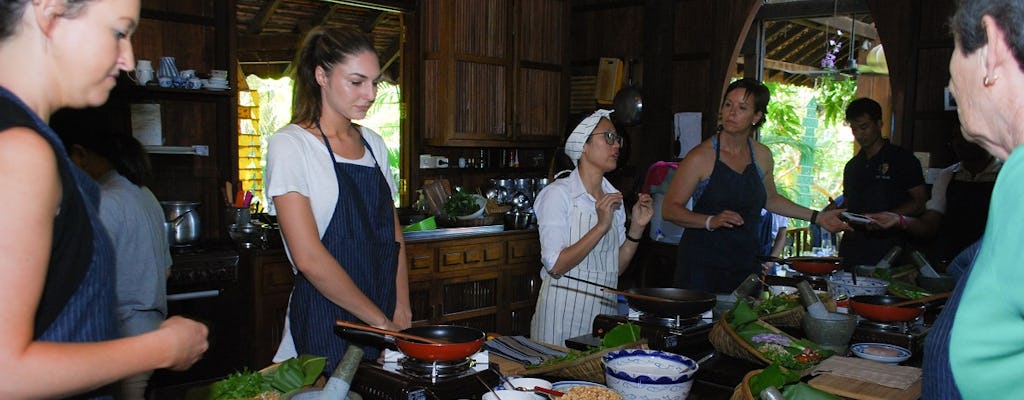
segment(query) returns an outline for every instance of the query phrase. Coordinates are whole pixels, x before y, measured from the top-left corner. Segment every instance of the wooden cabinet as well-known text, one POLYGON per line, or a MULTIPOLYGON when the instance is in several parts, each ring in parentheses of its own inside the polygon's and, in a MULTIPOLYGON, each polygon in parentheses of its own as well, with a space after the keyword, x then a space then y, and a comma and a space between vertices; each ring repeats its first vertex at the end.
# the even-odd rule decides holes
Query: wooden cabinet
POLYGON ((568 36, 569 1, 565 0, 425 0, 422 4, 423 25, 424 73, 424 143, 428 145, 472 147, 479 146, 536 146, 554 143, 562 138, 568 96, 566 52, 568 36))
POLYGON ((240 266, 240 274, 244 292, 243 301, 239 311, 245 314, 245 320, 242 339, 246 346, 245 351, 246 365, 253 369, 262 368, 270 364, 280 342, 290 294, 294 283, 294 276, 291 265, 282 249, 249 252, 242 255, 240 266))
MULTIPOLYGON (((415 325, 438 324, 455 324, 503 334, 528 334, 531 320, 540 286, 540 248, 536 230, 525 230, 447 239, 407 241, 406 255, 410 271, 410 301, 415 325)), ((245 364, 252 369, 258 369, 270 364, 280 342, 289 298, 294 282, 292 268, 283 249, 242 251, 239 274, 242 290, 239 312, 243 313, 242 332, 245 364)))
POLYGON ((437 324, 455 324, 503 334, 528 334, 529 326, 540 285, 540 255, 537 231, 510 231, 489 235, 437 240, 407 241, 406 254, 410 266, 416 265, 410 275, 410 288, 414 325, 437 324))
POLYGON ((132 38, 135 59, 150 60, 156 70, 162 56, 174 57, 179 70, 193 69, 202 77, 214 69, 228 70, 232 89, 219 91, 162 88, 153 84, 143 87, 137 86, 123 75, 105 107, 121 131, 132 132, 133 108, 158 109, 161 144, 147 143, 154 174, 149 186, 159 200, 180 200, 199 201, 203 206, 197 209, 202 223, 201 241, 228 241, 224 212, 223 186, 225 181, 235 181, 237 174, 237 99, 235 79, 236 63, 234 55, 235 17, 235 0, 210 2, 203 0, 143 0, 139 26, 132 38))

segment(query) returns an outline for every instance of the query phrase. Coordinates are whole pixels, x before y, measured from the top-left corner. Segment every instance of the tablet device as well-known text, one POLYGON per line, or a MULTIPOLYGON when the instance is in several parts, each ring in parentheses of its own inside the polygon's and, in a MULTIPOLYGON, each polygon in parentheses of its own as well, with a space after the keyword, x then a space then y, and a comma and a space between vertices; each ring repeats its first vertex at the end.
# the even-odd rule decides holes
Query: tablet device
POLYGON ((876 221, 866 216, 859 214, 848 212, 842 212, 840 215, 840 219, 848 222, 852 222, 864 224, 868 224, 876 221))

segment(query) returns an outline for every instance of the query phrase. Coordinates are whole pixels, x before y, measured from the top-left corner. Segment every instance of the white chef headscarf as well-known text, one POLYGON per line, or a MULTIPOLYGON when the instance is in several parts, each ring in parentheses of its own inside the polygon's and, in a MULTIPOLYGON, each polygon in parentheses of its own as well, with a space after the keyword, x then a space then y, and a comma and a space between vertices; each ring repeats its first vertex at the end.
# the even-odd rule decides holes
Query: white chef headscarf
POLYGON ((574 166, 578 166, 578 161, 581 156, 584 145, 602 118, 608 118, 614 110, 607 110, 599 109, 592 114, 581 121, 575 128, 569 136, 565 144, 565 153, 572 161, 574 166))

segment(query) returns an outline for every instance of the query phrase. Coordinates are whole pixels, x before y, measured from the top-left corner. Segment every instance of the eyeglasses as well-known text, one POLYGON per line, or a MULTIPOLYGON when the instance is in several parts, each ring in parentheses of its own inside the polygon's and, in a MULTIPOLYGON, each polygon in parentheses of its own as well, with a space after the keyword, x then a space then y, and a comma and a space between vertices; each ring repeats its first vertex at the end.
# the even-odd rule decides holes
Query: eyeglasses
POLYGON ((613 130, 609 130, 611 131, 606 131, 602 133, 594 133, 589 136, 603 135, 606 143, 610 146, 617 144, 622 145, 623 137, 613 130))

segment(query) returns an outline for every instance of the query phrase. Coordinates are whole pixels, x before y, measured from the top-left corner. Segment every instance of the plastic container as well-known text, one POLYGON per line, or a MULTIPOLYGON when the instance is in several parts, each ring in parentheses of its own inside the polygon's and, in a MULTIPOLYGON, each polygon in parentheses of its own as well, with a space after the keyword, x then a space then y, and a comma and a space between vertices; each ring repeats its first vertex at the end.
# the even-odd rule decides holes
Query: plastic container
POLYGON ((403 228, 403 232, 408 232, 421 231, 432 230, 436 229, 436 221, 434 216, 431 216, 416 223, 407 226, 403 228))

